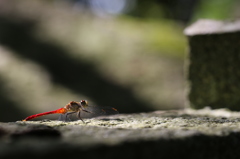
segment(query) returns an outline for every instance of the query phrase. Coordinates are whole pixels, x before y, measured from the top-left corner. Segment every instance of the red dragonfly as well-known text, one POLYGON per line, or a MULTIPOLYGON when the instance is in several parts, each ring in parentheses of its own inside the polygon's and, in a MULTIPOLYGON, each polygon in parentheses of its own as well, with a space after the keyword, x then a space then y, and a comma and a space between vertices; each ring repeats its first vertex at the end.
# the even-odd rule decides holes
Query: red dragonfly
POLYGON ((62 114, 59 119, 64 121, 68 120, 68 117, 70 114, 77 113, 77 117, 84 122, 82 118, 81 117, 87 118, 92 117, 94 117, 104 115, 111 115, 120 113, 117 110, 117 109, 110 107, 103 107, 93 106, 89 106, 87 100, 82 100, 79 102, 72 101, 65 106, 56 110, 51 111, 37 114, 29 116, 23 120, 21 121, 26 121, 39 117, 50 114, 62 114))

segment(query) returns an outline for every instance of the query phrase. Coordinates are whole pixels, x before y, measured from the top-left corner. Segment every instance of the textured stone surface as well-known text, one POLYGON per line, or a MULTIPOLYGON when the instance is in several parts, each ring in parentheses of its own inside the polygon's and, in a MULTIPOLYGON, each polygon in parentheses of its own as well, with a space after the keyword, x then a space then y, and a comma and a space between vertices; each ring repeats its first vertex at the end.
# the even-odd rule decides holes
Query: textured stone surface
POLYGON ((239 21, 231 22, 207 21, 202 20, 197 22, 185 30, 185 32, 188 36, 189 44, 188 71, 189 97, 189 102, 192 107, 197 108, 202 108, 206 106, 209 106, 213 108, 228 108, 234 110, 240 110, 240 82, 239 84, 240 74, 240 28, 239 21))
POLYGON ((0 123, 0 158, 19 157, 24 158, 28 157, 39 158, 73 158, 94 158, 98 157, 105 158, 143 158, 152 157, 159 158, 161 157, 172 158, 231 158, 240 157, 239 144, 240 146, 240 113, 223 110, 211 110, 206 108, 198 111, 189 109, 176 111, 159 111, 150 113, 130 114, 120 114, 115 116, 101 117, 90 119, 85 119, 85 124, 81 121, 66 122, 45 120, 41 121, 31 121, 25 122, 19 121, 12 123, 0 123))

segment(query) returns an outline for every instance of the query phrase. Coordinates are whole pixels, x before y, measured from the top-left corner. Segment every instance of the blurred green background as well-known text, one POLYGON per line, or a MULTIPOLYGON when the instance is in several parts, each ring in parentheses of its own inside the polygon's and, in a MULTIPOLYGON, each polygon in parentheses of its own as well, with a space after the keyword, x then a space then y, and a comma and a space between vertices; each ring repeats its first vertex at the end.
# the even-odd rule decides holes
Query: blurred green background
MULTIPOLYGON (((21 120, 30 115, 56 109, 64 106, 71 101, 79 101, 86 98, 91 105, 110 106, 115 107, 122 113, 130 113, 172 109, 183 109, 186 105, 185 83, 184 72, 184 60, 187 55, 187 40, 183 33, 183 29, 192 22, 202 18, 225 20, 230 19, 237 19, 240 15, 240 2, 236 0, 147 0, 64 0, 24 0, 20 1, 14 0, 1 0, 0 7, 0 121, 12 121, 21 120)), ((57 114, 40 118, 57 119, 57 114)))

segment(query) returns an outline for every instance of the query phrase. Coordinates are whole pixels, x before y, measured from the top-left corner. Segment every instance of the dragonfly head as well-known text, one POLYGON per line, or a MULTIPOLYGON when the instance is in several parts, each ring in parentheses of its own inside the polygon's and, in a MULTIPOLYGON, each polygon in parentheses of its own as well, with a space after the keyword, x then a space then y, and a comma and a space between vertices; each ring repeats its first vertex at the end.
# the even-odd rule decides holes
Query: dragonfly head
POLYGON ((86 100, 81 100, 80 103, 82 107, 84 107, 88 106, 88 101, 86 100))

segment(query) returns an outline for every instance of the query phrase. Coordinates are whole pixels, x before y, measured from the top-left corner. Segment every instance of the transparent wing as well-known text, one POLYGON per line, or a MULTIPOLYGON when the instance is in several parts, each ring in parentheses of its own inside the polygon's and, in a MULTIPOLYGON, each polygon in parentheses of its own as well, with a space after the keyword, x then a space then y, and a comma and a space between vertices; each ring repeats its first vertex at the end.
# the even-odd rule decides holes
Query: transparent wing
POLYGON ((110 115, 119 114, 119 111, 118 113, 117 109, 110 107, 104 107, 92 106, 88 106, 83 109, 87 111, 81 111, 80 113, 80 117, 85 118, 89 118, 105 115, 110 115))

